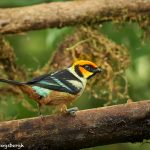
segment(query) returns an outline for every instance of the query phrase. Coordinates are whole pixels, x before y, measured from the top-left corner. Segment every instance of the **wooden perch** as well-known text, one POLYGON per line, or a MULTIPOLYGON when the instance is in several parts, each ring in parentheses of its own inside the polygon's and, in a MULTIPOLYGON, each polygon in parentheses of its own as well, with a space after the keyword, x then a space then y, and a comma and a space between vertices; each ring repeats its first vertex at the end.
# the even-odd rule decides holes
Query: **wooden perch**
POLYGON ((117 143, 128 142, 141 142, 145 139, 150 139, 150 100, 143 101, 112 106, 94 109, 79 111, 74 118, 67 115, 62 115, 46 116, 42 121, 40 117, 17 120, 2 122, 0 124, 0 144, 13 143, 11 144, 21 143, 28 149, 55 149, 55 150, 59 149, 63 150, 64 149, 77 149, 96 146, 101 145, 117 143))
POLYGON ((150 14, 150 1, 148 0, 91 0, 82 0, 80 1, 57 2, 56 2, 37 5, 25 7, 15 8, 6 8, 0 9, 0 33, 6 34, 11 33, 18 33, 33 30, 41 29, 51 27, 57 27, 70 26, 82 24, 87 24, 100 23, 105 21, 114 20, 135 20, 139 17, 140 21, 142 18, 149 18, 150 14))

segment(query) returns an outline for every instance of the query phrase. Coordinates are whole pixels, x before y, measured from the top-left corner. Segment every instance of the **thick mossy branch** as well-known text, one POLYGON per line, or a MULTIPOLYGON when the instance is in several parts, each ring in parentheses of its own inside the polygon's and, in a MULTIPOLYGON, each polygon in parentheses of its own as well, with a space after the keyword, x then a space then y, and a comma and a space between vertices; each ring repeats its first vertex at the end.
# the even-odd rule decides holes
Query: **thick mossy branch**
POLYGON ((144 20, 148 20, 150 15, 150 1, 148 0, 107 0, 82 0, 78 1, 58 2, 56 2, 43 4, 32 6, 25 7, 15 8, 0 9, 0 33, 6 34, 9 33, 18 33, 33 30, 41 29, 51 27, 57 27, 70 26, 82 24, 91 24, 100 23, 106 21, 112 20, 114 21, 135 20, 143 22, 144 20))
POLYGON ((27 119, 8 121, 0 123, 0 143, 22 143, 26 148, 31 149, 64 149, 78 149, 88 147, 93 147, 93 146, 109 144, 127 142, 141 142, 145 139, 150 139, 150 100, 146 100, 148 101, 143 101, 112 106, 100 108, 81 111, 77 112, 76 116, 74 117, 67 115, 62 115, 46 116, 43 121, 40 117, 27 119))

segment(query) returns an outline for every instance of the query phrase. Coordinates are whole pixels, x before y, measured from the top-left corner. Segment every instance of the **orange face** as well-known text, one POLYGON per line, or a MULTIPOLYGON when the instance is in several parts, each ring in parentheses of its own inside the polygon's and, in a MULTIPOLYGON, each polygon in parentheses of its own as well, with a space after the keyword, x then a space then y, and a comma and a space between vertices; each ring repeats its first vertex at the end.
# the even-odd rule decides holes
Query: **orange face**
POLYGON ((76 61, 73 65, 72 67, 76 69, 76 73, 77 72, 85 78, 87 78, 87 79, 99 72, 101 72, 100 68, 98 68, 98 66, 94 63, 90 61, 84 60, 78 60, 80 61, 76 61))
POLYGON ((81 66, 79 66, 79 69, 81 73, 82 73, 85 78, 87 78, 93 74, 93 73, 88 71, 81 66))

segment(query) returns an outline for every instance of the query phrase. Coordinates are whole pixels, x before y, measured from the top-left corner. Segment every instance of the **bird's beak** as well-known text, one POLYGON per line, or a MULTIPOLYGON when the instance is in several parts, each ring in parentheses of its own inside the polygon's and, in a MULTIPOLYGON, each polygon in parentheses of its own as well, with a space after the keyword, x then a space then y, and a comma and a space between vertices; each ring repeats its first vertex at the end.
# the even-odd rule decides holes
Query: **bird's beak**
POLYGON ((104 69, 100 68, 96 68, 94 71, 94 73, 99 73, 104 72, 104 69))

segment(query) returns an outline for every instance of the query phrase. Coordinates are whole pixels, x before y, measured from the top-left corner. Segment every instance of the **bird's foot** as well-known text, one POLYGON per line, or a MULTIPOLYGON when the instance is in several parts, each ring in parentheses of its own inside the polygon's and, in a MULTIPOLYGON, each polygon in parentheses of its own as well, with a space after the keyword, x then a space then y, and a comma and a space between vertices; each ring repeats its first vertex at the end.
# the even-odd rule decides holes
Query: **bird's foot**
POLYGON ((39 118, 40 117, 43 122, 44 120, 44 116, 39 109, 38 114, 39 118))
POLYGON ((45 116, 41 114, 39 117, 40 117, 43 122, 45 118, 45 116))
POLYGON ((77 111, 79 110, 78 107, 72 107, 74 108, 70 108, 66 110, 68 114, 72 115, 70 116, 75 116, 77 111))
POLYGON ((43 122, 45 117, 41 112, 41 110, 40 112, 39 110, 38 115, 43 122))

